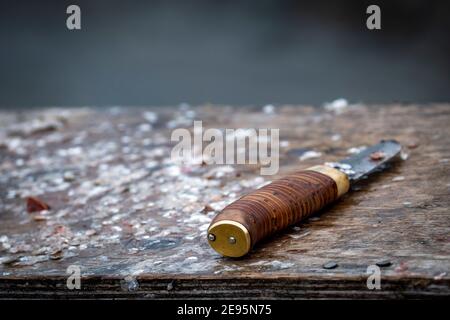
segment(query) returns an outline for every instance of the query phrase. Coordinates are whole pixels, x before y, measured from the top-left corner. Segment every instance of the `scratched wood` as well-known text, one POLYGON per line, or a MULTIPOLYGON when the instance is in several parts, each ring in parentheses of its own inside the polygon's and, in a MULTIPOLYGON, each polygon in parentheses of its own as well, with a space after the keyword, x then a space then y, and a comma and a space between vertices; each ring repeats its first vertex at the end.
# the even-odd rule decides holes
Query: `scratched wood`
POLYGON ((187 105, 171 108, 108 108, 41 109, 18 112, 0 111, 0 263, 0 298, 34 297, 169 298, 191 297, 202 298, 355 298, 391 298, 448 297, 450 293, 450 145, 450 104, 366 106, 358 104, 341 107, 277 106, 274 110, 257 107, 237 108, 210 105, 191 107, 187 105), (208 245, 205 239, 206 228, 216 213, 228 203, 249 191, 288 172, 348 156, 350 148, 371 145, 384 138, 397 139, 404 147, 402 157, 384 172, 365 180, 339 201, 307 220, 261 243, 247 257, 236 260, 219 257, 208 245), (259 166, 214 166, 190 164, 178 165, 171 161, 170 154, 174 143, 169 140, 172 130, 178 127, 192 129, 192 120, 202 120, 204 128, 280 128, 280 170, 276 176, 260 176, 259 166), (368 266, 384 261, 391 262, 381 267, 381 290, 369 290, 366 285, 368 266), (79 266, 81 271, 81 290, 68 290, 66 283, 68 266, 79 266), (49 211, 27 213, 26 200, 31 195, 51 206, 49 211), (322 267, 330 261, 338 266, 330 270, 322 267), (305 157, 305 151, 315 151, 315 157, 305 157))

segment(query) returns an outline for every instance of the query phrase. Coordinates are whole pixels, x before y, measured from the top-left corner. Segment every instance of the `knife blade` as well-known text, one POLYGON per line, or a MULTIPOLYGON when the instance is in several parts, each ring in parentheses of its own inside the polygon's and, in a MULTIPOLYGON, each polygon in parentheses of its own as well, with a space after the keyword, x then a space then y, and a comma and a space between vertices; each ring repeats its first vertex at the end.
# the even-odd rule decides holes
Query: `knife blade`
POLYGON ((401 146, 396 140, 382 140, 378 144, 371 146, 352 156, 335 163, 326 162, 325 164, 346 173, 351 183, 355 183, 359 181, 364 177, 375 172, 381 171, 385 168, 386 164, 400 154, 401 150, 401 146))

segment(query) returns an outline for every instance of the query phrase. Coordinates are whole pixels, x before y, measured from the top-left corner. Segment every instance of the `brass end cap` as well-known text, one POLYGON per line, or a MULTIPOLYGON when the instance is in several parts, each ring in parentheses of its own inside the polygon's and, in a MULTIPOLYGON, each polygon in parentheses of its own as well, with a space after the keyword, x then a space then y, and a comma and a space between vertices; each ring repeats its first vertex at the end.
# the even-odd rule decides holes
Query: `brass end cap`
POLYGON ((251 239, 248 230, 240 223, 230 220, 220 220, 211 225, 208 230, 208 241, 210 246, 221 255, 229 257, 242 257, 250 251, 251 245, 251 239))

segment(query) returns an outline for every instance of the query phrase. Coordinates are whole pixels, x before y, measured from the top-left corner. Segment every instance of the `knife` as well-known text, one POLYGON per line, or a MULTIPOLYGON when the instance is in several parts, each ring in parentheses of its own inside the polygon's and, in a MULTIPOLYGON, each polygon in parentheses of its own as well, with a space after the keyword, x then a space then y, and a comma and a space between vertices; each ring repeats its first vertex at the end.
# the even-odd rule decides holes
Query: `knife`
POLYGON ((384 169, 387 163, 397 157, 401 150, 401 146, 396 140, 383 140, 379 143, 367 148, 356 154, 339 162, 327 163, 293 173, 283 178, 276 180, 265 186, 242 197, 224 208, 212 221, 208 229, 207 239, 211 247, 223 256, 232 257, 241 257, 247 254, 259 241, 288 227, 299 222, 345 194, 349 191, 350 186, 371 174, 384 169))

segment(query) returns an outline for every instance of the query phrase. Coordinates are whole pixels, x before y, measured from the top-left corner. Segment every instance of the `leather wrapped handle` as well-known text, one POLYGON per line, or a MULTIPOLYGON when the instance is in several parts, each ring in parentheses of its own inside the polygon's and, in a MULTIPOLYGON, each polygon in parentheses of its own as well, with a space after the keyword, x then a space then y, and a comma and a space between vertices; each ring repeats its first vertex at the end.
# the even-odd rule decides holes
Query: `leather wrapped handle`
POLYGON ((257 242, 302 220, 335 200, 349 190, 349 181, 345 174, 335 169, 323 166, 317 166, 288 175, 240 198, 223 209, 213 220, 208 230, 208 241, 213 248, 224 256, 237 257, 245 255, 257 242))

